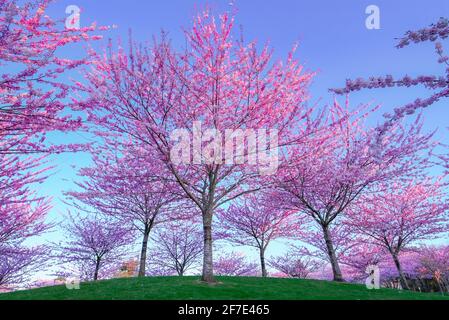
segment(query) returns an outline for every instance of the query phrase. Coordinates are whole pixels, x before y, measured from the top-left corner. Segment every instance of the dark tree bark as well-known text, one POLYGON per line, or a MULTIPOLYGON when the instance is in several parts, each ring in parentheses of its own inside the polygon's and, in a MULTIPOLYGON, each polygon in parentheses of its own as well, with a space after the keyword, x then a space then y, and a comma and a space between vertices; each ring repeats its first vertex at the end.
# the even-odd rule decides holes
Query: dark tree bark
POLYGON ((265 257, 265 250, 264 248, 260 248, 260 261, 261 265, 262 277, 266 277, 268 276, 266 268, 265 257))
POLYGON ((393 260, 397 269, 398 270, 400 283, 403 289, 410 290, 410 288, 406 278, 403 272, 402 267, 397 254, 396 253, 392 253, 393 260))
POLYGON ((342 274, 335 251, 332 239, 328 226, 323 225, 322 228, 327 250, 333 273, 333 280, 339 282, 343 282, 344 280, 342 274))
POLYGON ((203 266, 202 277, 202 281, 209 283, 214 283, 215 279, 213 273, 213 251, 212 242, 213 244, 212 235, 212 219, 213 213, 207 210, 203 215, 204 244, 203 266))
POLYGON ((99 272, 100 268, 101 258, 97 257, 95 268, 94 275, 94 281, 97 281, 98 279, 99 272))
POLYGON ((138 275, 140 277, 145 277, 146 271, 147 253, 148 247, 149 235, 151 230, 151 226, 145 226, 145 228, 142 243, 140 259, 140 263, 138 275))

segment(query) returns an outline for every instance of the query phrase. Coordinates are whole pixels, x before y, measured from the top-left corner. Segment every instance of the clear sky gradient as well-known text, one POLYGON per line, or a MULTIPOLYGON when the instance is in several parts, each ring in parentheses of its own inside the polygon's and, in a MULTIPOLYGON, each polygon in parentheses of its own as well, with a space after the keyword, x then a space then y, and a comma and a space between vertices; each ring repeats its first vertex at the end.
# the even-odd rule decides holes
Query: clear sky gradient
MULTIPOLYGON (((312 101, 324 104, 332 102, 333 96, 328 92, 329 88, 343 86, 346 78, 351 78, 390 74, 394 76, 430 74, 444 74, 444 68, 438 65, 433 45, 429 43, 411 46, 401 50, 395 49, 396 39, 408 30, 424 27, 444 16, 449 18, 449 1, 445 0, 332 0, 217 0, 213 1, 185 0, 146 1, 142 0, 58 0, 49 10, 49 15, 55 18, 65 18, 65 7, 73 4, 82 8, 81 24, 85 26, 95 21, 100 25, 118 25, 117 29, 105 33, 106 38, 120 36, 126 44, 128 30, 132 29, 135 40, 143 41, 149 40, 162 29, 168 31, 175 45, 183 47, 182 26, 188 28, 196 11, 207 5, 216 12, 231 10, 230 1, 237 10, 236 22, 243 27, 246 41, 257 39, 261 43, 269 42, 274 49, 277 57, 285 57, 295 42, 299 43, 297 56, 308 70, 317 72, 311 91, 312 101), (365 8, 372 3, 380 8, 381 30, 368 30, 365 26, 365 8)), ((69 154, 51 157, 57 167, 53 176, 40 187, 40 193, 54 196, 54 208, 51 213, 51 218, 56 221, 67 209, 62 200, 62 192, 73 188, 73 180, 77 178, 73 166, 81 167, 89 163, 89 158, 82 154, 69 154)), ((387 89, 383 90, 364 91, 351 95, 351 104, 370 103, 383 105, 378 117, 370 120, 374 123, 381 121, 381 114, 420 97, 428 97, 431 93, 421 89, 387 89)), ((437 138, 449 144, 447 127, 449 122, 448 100, 444 100, 425 111, 426 130, 438 129, 437 138)), ((86 141, 86 137, 77 133, 65 134, 55 134, 52 139, 60 142, 75 141, 79 142, 86 141)), ((70 55, 83 55, 83 47, 70 48, 70 55)), ((56 232, 51 238, 57 239, 62 236, 56 232)))

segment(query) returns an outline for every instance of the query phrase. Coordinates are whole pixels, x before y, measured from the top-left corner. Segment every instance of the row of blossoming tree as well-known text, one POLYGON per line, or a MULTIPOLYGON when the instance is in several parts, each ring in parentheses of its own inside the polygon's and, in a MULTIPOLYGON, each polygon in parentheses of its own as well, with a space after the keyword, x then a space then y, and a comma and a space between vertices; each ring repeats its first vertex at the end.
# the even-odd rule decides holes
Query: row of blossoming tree
MULTIPOLYGON (((447 156, 434 157, 434 135, 423 131, 423 116, 412 117, 416 109, 427 106, 446 95, 444 91, 430 101, 400 108, 380 126, 367 125, 380 107, 350 106, 348 99, 320 108, 309 102, 308 87, 315 74, 305 71, 295 56, 296 47, 282 60, 275 60, 272 48, 235 38, 233 14, 214 16, 207 10, 197 15, 191 28, 185 31, 185 49, 176 49, 164 32, 149 45, 135 43, 131 38, 127 50, 111 41, 104 51, 89 50, 86 58, 74 61, 56 56, 57 49, 75 42, 97 40, 94 26, 78 30, 61 29, 44 14, 50 1, 19 6, 14 0, 0 0, 0 64, 3 68, 0 83, 1 150, 0 157, 0 285, 17 284, 45 261, 53 261, 53 272, 59 265, 89 281, 114 276, 134 254, 134 247, 139 243, 137 275, 182 275, 202 268, 202 280, 209 283, 216 282, 214 275, 269 275, 269 268, 284 276, 328 278, 328 270, 335 281, 363 281, 368 265, 380 265, 385 286, 397 280, 402 288, 428 290, 431 286, 425 279, 434 279, 441 291, 447 290, 449 278, 447 247, 435 248, 423 247, 424 241, 444 237, 448 224, 445 175, 431 176, 428 169, 442 162, 447 166, 447 156), (67 203, 72 209, 58 226, 46 222, 52 200, 35 194, 36 183, 44 181, 51 168, 45 161, 48 154, 82 150, 91 153, 93 164, 80 170, 76 190, 67 192, 67 203), (47 131, 87 131, 95 142, 88 145, 52 145, 45 140, 47 131), (30 247, 25 242, 54 228, 59 228, 66 239, 63 243, 30 247), (255 153, 259 156, 276 153, 276 170, 264 175, 259 163, 247 163, 255 153), (221 248, 226 245, 249 246, 257 249, 259 263, 248 262, 239 252, 227 253, 221 248), (289 244, 288 255, 267 258, 267 249, 280 240, 289 244), (84 66, 84 79, 69 85, 62 80, 67 70, 84 66), (257 148, 250 147, 251 133, 276 129, 276 144, 254 136, 257 148), (183 129, 194 141, 180 151, 172 133, 183 129), (174 149, 188 156, 181 163, 173 159, 174 149), (234 155, 230 158, 218 145, 230 145, 234 155), (65 115, 68 109, 83 115, 78 120, 65 115), (234 132, 229 138, 216 133, 234 132), (198 132, 203 138, 195 141, 198 132), (242 141, 238 133, 246 134, 242 141)), ((400 45, 447 37, 448 22, 442 20, 427 31, 406 34, 400 45)), ((347 82, 347 88, 335 90, 338 95, 360 89, 407 85, 409 80, 394 81, 388 77, 382 80, 347 82)), ((419 77, 409 85, 422 84, 431 89, 446 88, 448 81, 446 77, 419 77)), ((436 48, 442 64, 448 62, 439 43, 436 48)))

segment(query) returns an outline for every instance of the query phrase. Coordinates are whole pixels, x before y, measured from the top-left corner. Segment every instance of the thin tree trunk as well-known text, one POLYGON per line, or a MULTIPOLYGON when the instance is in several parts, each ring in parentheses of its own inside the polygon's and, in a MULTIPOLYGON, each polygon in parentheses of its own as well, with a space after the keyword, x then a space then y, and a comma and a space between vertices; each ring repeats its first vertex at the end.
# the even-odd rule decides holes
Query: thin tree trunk
POLYGON ((202 277, 202 281, 209 283, 214 283, 215 281, 213 273, 213 259, 212 236, 212 212, 203 213, 203 219, 204 241, 203 264, 202 277))
POLYGON ((97 281, 98 279, 99 272, 101 259, 99 258, 97 258, 95 268, 94 277, 94 281, 97 281))
POLYGON ((400 279, 400 283, 403 289, 410 290, 407 280, 404 274, 399 260, 397 254, 393 253, 392 254, 392 255, 394 262, 399 274, 400 279))
POLYGON ((182 277, 184 274, 184 266, 182 264, 177 261, 175 263, 175 268, 178 275, 178 276, 182 277))
POLYGON ((142 244, 140 259, 140 263, 138 275, 140 277, 145 277, 146 273, 147 252, 150 229, 151 228, 145 227, 145 228, 142 244))
POLYGON ((340 267, 336 256, 334 247, 331 235, 330 234, 328 226, 322 226, 325 241, 327 250, 333 273, 333 280, 338 282, 342 282, 344 281, 340 267))
POLYGON ((267 277, 267 273, 265 261, 265 251, 262 247, 260 250, 260 258, 262 274, 262 277, 267 277))
POLYGON ((436 282, 437 282, 439 289, 442 295, 444 295, 444 291, 443 287, 440 282, 440 281, 437 280, 436 282))

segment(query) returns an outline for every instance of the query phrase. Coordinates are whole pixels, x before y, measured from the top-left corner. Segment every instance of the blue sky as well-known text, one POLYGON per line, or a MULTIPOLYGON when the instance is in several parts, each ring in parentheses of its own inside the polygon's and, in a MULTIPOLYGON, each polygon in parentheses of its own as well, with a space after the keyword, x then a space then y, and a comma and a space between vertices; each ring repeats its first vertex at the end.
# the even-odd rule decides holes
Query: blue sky
MULTIPOLYGON (((223 0, 209 1, 177 0, 155 1, 131 0, 58 0, 49 10, 48 14, 55 18, 65 18, 65 7, 73 4, 82 8, 81 25, 87 25, 94 21, 101 25, 118 25, 117 29, 107 32, 104 36, 115 38, 119 36, 126 40, 130 27, 136 40, 149 40, 162 29, 168 31, 175 45, 183 46, 182 27, 190 27, 192 16, 207 4, 216 12, 230 9, 230 1, 237 8, 236 23, 242 25, 246 40, 258 39, 262 43, 268 41, 275 50, 277 57, 284 57, 295 42, 299 42, 298 57, 308 70, 317 72, 311 91, 312 101, 319 101, 323 104, 331 102, 333 98, 327 88, 343 86, 346 78, 365 77, 372 75, 392 74, 393 76, 431 74, 444 74, 444 68, 437 64, 432 43, 415 45, 399 50, 395 48, 395 39, 403 35, 406 30, 424 27, 444 16, 449 17, 449 0, 394 0, 344 0, 339 1, 317 0, 223 0), (372 3, 380 8, 381 30, 368 30, 365 26, 365 8, 372 3)), ((89 163, 89 158, 82 154, 67 154, 52 157, 52 161, 57 167, 53 176, 41 186, 40 193, 54 196, 54 208, 51 213, 51 219, 57 219, 67 208, 61 201, 63 191, 71 190, 76 175, 72 166, 81 167, 89 163)), ((430 93, 422 89, 392 89, 388 90, 363 91, 351 96, 352 104, 364 103, 383 104, 378 118, 370 119, 374 123, 380 121, 383 113, 420 97, 427 97, 430 93)), ((448 100, 444 100, 425 111, 426 130, 438 129, 437 138, 449 144, 447 129, 449 121, 448 100)), ((76 132, 67 135, 57 134, 52 137, 56 141, 86 141, 86 137, 76 132)), ((82 46, 70 48, 70 55, 81 56, 84 52, 82 46)), ((55 233, 50 238, 59 239, 61 234, 55 233)))

